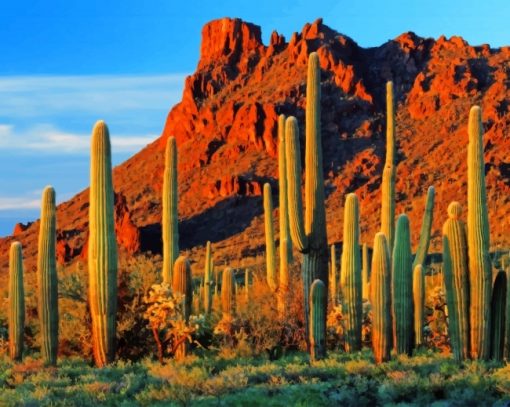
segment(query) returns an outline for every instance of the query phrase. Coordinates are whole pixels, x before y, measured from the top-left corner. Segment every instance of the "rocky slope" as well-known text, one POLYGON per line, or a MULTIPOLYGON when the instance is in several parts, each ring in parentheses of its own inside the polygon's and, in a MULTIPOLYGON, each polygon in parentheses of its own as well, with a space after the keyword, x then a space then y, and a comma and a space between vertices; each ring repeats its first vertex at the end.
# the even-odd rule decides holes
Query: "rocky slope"
MULTIPOLYGON (((398 106, 398 125, 397 212, 408 212, 412 224, 413 242, 417 242, 427 187, 432 184, 437 188, 432 250, 440 249, 440 228, 446 217, 446 208, 451 199, 466 203, 467 115, 472 104, 481 104, 486 132, 485 146, 492 247, 509 244, 510 180, 510 126, 510 47, 492 49, 487 45, 471 46, 460 37, 429 39, 406 33, 376 48, 362 48, 353 40, 324 25, 320 19, 306 26, 288 40, 274 31, 268 45, 262 44, 260 27, 237 19, 225 18, 208 23, 203 29, 200 59, 195 73, 186 78, 182 101, 171 109, 160 138, 115 169, 116 217, 119 244, 127 254, 143 251, 159 252, 161 247, 160 214, 164 144, 170 134, 176 137, 179 150, 179 200, 181 246, 196 259, 200 259, 205 241, 212 240, 217 260, 234 261, 255 256, 263 251, 263 234, 261 193, 263 182, 270 182, 277 192, 277 158, 276 121, 279 114, 296 115, 303 129, 307 54, 318 51, 322 70, 322 119, 325 175, 327 194, 328 237, 331 243, 341 241, 342 210, 345 193, 355 191, 361 199, 362 240, 370 244, 379 226, 381 172, 384 159, 384 94, 386 81, 394 80, 398 106)), ((88 191, 84 191, 58 207, 58 237, 59 263, 68 262, 86 254, 88 191)), ((38 226, 36 222, 26 228, 18 226, 14 237, 24 243, 28 269, 34 270, 38 226)), ((0 241, 0 267, 5 273, 10 237, 0 241)))

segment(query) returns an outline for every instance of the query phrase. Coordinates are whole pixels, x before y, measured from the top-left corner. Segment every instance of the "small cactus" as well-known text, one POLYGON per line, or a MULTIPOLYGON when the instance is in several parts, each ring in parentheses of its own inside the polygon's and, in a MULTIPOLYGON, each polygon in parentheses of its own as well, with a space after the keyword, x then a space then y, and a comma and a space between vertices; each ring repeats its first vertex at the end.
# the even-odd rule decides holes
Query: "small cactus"
POLYGON ((393 331, 394 339, 393 344, 398 354, 406 354, 411 355, 413 344, 413 308, 412 259, 410 239, 410 232, 409 221, 407 215, 403 214, 398 217, 396 228, 395 239, 392 260, 392 276, 393 298, 393 331))
MULTIPOLYGON (((172 287, 174 292, 179 293, 184 296, 182 307, 182 317, 185 322, 188 323, 191 312, 193 301, 192 278, 189 260, 184 256, 179 256, 175 262, 172 276, 173 280, 172 287)), ((175 359, 181 359, 187 355, 189 346, 187 342, 185 341, 178 345, 175 350, 175 359)))
POLYGON ((362 294, 361 265, 359 239, 359 208, 358 199, 355 194, 351 193, 346 196, 344 215, 343 243, 342 260, 342 267, 341 272, 342 280, 341 284, 343 297, 343 313, 345 318, 346 332, 346 350, 349 352, 361 350, 362 314, 362 294))
POLYGON ((172 282, 172 274, 174 263, 179 255, 178 213, 178 196, 177 173, 177 149, 175 137, 169 137, 167 141, 165 153, 165 166, 163 182, 162 210, 162 226, 163 248, 163 267, 162 271, 163 281, 169 284, 172 282))
POLYGON ((38 284, 38 311, 40 320, 41 334, 41 353, 45 364, 55 366, 57 361, 59 320, 58 309, 58 283, 56 265, 56 222, 55 191, 50 185, 44 189, 42 197, 41 218, 38 245, 37 278, 38 284))
POLYGON ((415 343, 416 347, 422 346, 423 342, 424 323, 425 321, 424 317, 425 297, 425 285, 423 265, 419 264, 415 266, 413 273, 413 295, 414 317, 414 323, 415 343))
POLYGON ((264 212, 265 226, 266 248, 266 277, 269 288, 274 292, 278 288, 277 284, 276 267, 276 258, 275 253, 276 251, 274 238, 273 217, 273 208, 271 187, 269 183, 265 183, 263 195, 264 197, 264 212))
POLYGON ((381 231, 375 235, 373 250, 371 279, 370 286, 370 300, 372 307, 373 320, 372 321, 372 345, 376 363, 381 363, 389 360, 390 356, 392 340, 391 288, 391 274, 389 249, 385 235, 381 231))
POLYGON ((231 267, 226 267, 222 274, 221 299, 222 308, 223 314, 223 318, 234 317, 236 312, 235 291, 235 280, 233 271, 231 267))
POLYGON ((325 312, 327 299, 327 292, 324 283, 317 278, 310 287, 310 296, 309 300, 310 318, 309 338, 311 353, 311 358, 312 362, 322 359, 326 356, 326 339, 324 335, 325 329, 322 325, 326 317, 322 314, 325 312))
POLYGON ((505 315, 506 313, 507 281, 507 274, 503 271, 499 271, 494 282, 492 293, 492 302, 491 306, 492 318, 492 331, 491 358, 497 361, 501 361, 504 355, 505 335, 505 321, 508 316, 505 315))
POLYGON ((209 315, 211 312, 212 306, 213 286, 212 288, 213 282, 213 277, 212 270, 213 268, 211 250, 211 245, 210 241, 207 241, 206 248, 205 266, 204 275, 204 287, 203 291, 204 299, 204 305, 205 313, 209 315))
POLYGON ((18 242, 13 242, 10 247, 9 264, 9 351, 11 359, 15 361, 20 361, 23 355, 25 318, 25 307, 23 277, 23 268, 22 245, 18 242))

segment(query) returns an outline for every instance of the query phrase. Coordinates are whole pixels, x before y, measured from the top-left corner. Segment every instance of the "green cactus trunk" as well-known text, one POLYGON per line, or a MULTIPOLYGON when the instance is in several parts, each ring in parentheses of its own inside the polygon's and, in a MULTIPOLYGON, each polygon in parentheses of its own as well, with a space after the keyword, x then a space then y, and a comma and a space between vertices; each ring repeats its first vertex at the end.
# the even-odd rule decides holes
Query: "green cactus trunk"
POLYGON ((13 242, 10 247, 9 264, 9 350, 10 358, 14 361, 21 361, 23 356, 25 319, 25 304, 23 278, 23 268, 22 245, 18 242, 13 242))
POLYGON ((58 341, 59 320, 58 309, 58 283, 56 265, 56 217, 55 192, 53 188, 49 186, 44 189, 42 196, 41 218, 38 245, 37 277, 38 285, 38 311, 40 320, 41 338, 41 354, 45 364, 55 366, 57 361, 58 341))
POLYGON ((293 262, 292 251, 292 242, 290 237, 288 208, 287 197, 286 161, 285 134, 285 116, 280 114, 278 122, 278 134, 279 146, 278 148, 279 162, 279 241, 280 266, 279 275, 278 310, 281 317, 285 316, 288 305, 288 294, 290 277, 289 274, 289 265, 293 262))
POLYGON ((443 227, 443 265, 444 277, 449 318, 449 323, 450 341, 455 359, 460 361, 470 358, 469 323, 469 286, 467 241, 466 232, 466 226, 460 219, 462 211, 461 205, 457 202, 452 202, 448 208, 448 214, 449 218, 445 223, 443 227))
MULTIPOLYGON (((300 147, 297 120, 293 117, 289 117, 286 121, 286 137, 287 179, 290 234, 294 245, 303 255, 302 269, 304 293, 304 299, 305 331, 309 331, 309 292, 312 281, 319 278, 328 289, 328 249, 326 227, 322 150, 320 118, 320 70, 318 53, 312 52, 309 57, 308 66, 306 118, 306 135, 305 158, 306 169, 305 178, 305 194, 306 210, 304 218, 301 191, 301 170, 300 147)), ((324 320, 320 327, 326 330, 326 310, 322 314, 324 320)))
POLYGON ((393 331, 394 339, 393 344, 398 354, 406 354, 411 355, 413 344, 413 308, 412 257, 410 239, 410 232, 409 221, 407 215, 403 214, 398 217, 396 228, 395 239, 392 260, 392 278, 393 296, 392 300, 393 310, 393 331))
POLYGON ((263 191, 264 203, 265 234, 266 242, 266 277, 269 288, 274 292, 278 288, 276 272, 276 250, 274 237, 273 218, 273 210, 272 193, 270 184, 266 183, 265 182, 263 191))
POLYGON ((494 282, 494 286, 492 292, 492 302, 491 306, 492 318, 492 333, 491 337, 492 341, 491 348, 491 358, 497 361, 502 361, 504 356, 505 334, 506 308, 507 286, 507 274, 503 271, 499 271, 494 282))
POLYGON ((433 220, 433 214, 435 194, 435 188, 432 186, 428 188, 427 196, 426 205, 421 228, 420 234, 420 238, 417 250, 416 255, 413 262, 413 271, 418 264, 425 266, 426 259, 429 247, 430 241, 431 231, 433 220))
POLYGON ((389 250, 386 238, 384 234, 380 232, 375 235, 373 250, 371 279, 370 286, 370 300, 372 307, 373 320, 372 321, 372 346, 376 363, 381 363, 390 360, 392 339, 391 289, 391 275, 389 250))
POLYGON ((162 275, 163 281, 169 284, 172 282, 172 273, 175 261, 179 255, 178 211, 177 155, 177 149, 175 137, 169 137, 167 141, 165 153, 165 166, 163 182, 162 211, 163 264, 162 275))
POLYGON ((236 311, 235 284, 235 280, 233 271, 231 267, 226 267, 222 274, 221 299, 223 318, 231 318, 235 316, 236 311))
POLYGON ((330 274, 329 278, 330 300, 332 305, 336 307, 338 300, 338 271, 336 257, 336 249, 334 243, 330 247, 331 254, 330 257, 330 274))
POLYGON ((327 290, 322 280, 316 279, 313 283, 310 288, 309 306, 310 310, 310 323, 309 334, 311 361, 313 362, 322 359, 326 356, 326 339, 324 335, 325 331, 325 327, 323 326, 325 319, 325 315, 324 315, 327 305, 327 290))
POLYGON ((381 230, 387 238, 390 250, 390 253, 393 249, 394 244, 395 214, 395 180, 396 176, 395 153, 395 120, 394 105, 393 82, 387 82, 386 89, 386 109, 387 107, 386 122, 387 127, 386 134, 386 154, 385 165, 383 170, 381 190, 382 192, 381 225, 381 230))
POLYGON ((370 262, 368 248, 367 244, 363 244, 362 249, 362 299, 368 301, 370 294, 370 262))
MULTIPOLYGON (((176 260, 174 264, 172 288, 175 293, 178 293, 184 296, 182 306, 182 318, 187 324, 190 318, 193 301, 193 297, 192 280, 191 269, 189 261, 185 256, 179 256, 176 260)), ((184 358, 188 353, 189 348, 187 340, 175 346, 174 349, 174 355, 177 360, 184 358)))
POLYGON ((425 297, 425 289, 424 270, 422 264, 417 264, 413 271, 413 296, 414 318, 414 330, 415 346, 418 347, 423 344, 423 339, 425 316, 424 317, 425 297))
POLYGON ((470 325, 471 357, 475 359, 488 359, 490 355, 490 320, 492 273, 489 251, 490 242, 485 175, 485 166, 483 152, 483 127, 481 117, 481 109, 477 106, 473 106, 470 111, 468 131, 469 135, 468 156, 468 215, 467 224, 470 296, 470 325))
POLYGON ((345 324, 346 351, 350 352, 361 350, 361 341, 362 321, 363 317, 362 310, 362 286, 361 265, 359 239, 359 208, 358 199, 355 194, 351 193, 346 196, 344 215, 343 244, 341 271, 342 281, 341 283, 343 298, 343 312, 345 324))
POLYGON ((212 306, 213 288, 212 261, 211 248, 211 244, 209 240, 206 245, 205 269, 204 274, 204 288, 203 292, 204 298, 204 306, 205 312, 208 316, 211 312, 212 306))
POLYGON ((114 224, 114 193, 112 179, 111 150, 109 132, 107 126, 103 121, 98 121, 93 130, 91 145, 90 192, 89 221, 88 263, 89 277, 89 298, 92 323, 92 340, 94 359, 97 366, 101 367, 113 361, 115 356, 116 333, 117 293, 117 245, 114 224))

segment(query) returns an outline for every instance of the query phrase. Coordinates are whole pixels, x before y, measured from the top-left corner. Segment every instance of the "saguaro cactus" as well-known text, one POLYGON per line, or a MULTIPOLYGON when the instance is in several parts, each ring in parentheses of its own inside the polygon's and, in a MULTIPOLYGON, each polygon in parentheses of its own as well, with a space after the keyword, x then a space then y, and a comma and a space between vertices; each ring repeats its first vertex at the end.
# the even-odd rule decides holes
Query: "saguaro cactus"
POLYGON ((403 214, 398 217, 396 228, 395 240, 392 259, 393 315, 394 339, 393 343, 397 353, 410 355, 413 347, 413 309, 412 258, 410 240, 410 234, 409 221, 407 215, 403 214))
POLYGON ((483 153, 483 127, 481 119, 481 108, 475 105, 470 112, 468 130, 469 135, 468 156, 468 215, 467 224, 468 246, 470 298, 470 325, 471 357, 475 359, 488 359, 490 355, 490 320, 492 273, 489 252, 490 238, 486 195, 485 168, 483 153))
POLYGON ((387 127, 386 134, 386 152, 385 165, 383 170, 381 190, 382 194, 381 223, 381 230, 387 238, 390 250, 392 252, 394 243, 395 195, 395 179, 396 175, 395 156, 395 120, 394 105, 393 84, 391 81, 386 84, 386 107, 387 111, 386 118, 386 123, 387 127))
POLYGON ((326 356, 326 342, 324 334, 325 328, 322 324, 324 323, 326 306, 327 298, 327 290, 322 280, 316 279, 310 287, 310 296, 309 300, 310 304, 310 320, 309 337, 311 353, 311 360, 314 361, 322 359, 326 356))
POLYGON ((334 244, 331 244, 330 249, 331 253, 330 258, 330 279, 329 283, 330 293, 330 300, 333 306, 337 305, 338 289, 338 285, 337 287, 338 279, 338 273, 336 257, 336 249, 334 244))
POLYGON ((415 258, 413 262, 413 270, 419 264, 425 266, 426 259, 430 242, 431 230, 433 219, 433 214, 435 193, 435 189, 432 185, 428 189, 427 196, 426 205, 424 214, 420 234, 420 238, 415 258))
MULTIPOLYGON (((188 323, 191 312, 193 301, 192 278, 189 260, 184 256, 179 256, 174 264, 172 288, 174 292, 184 295, 182 306, 182 317, 185 322, 188 323)), ((188 351, 188 343, 186 341, 174 345, 174 354, 176 359, 181 359, 187 355, 188 351)))
POLYGON ((38 311, 40 320, 41 334, 41 354, 46 364, 51 365, 56 365, 58 346, 58 330, 59 326, 58 311, 58 283, 56 267, 56 222, 55 191, 51 186, 47 186, 44 190, 42 196, 41 217, 38 244, 37 278, 38 284, 38 311))
POLYGON ((369 258, 368 247, 366 243, 362 247, 362 299, 369 300, 369 296, 370 296, 369 292, 370 280, 370 262, 369 258))
POLYGON ((286 176, 287 166, 286 162, 285 123, 285 117, 283 114, 279 116, 278 125, 278 135, 279 145, 278 149, 279 159, 279 232, 280 239, 279 248, 280 257, 279 286, 278 307, 280 315, 285 315, 288 299, 289 279, 289 264, 293 262, 292 249, 292 242, 290 237, 288 208, 287 197, 287 180, 286 176))
POLYGON ((273 208, 271 187, 269 183, 265 183, 263 191, 264 205, 265 232, 266 244, 266 276, 268 285, 273 292, 278 288, 277 284, 276 267, 276 258, 275 253, 276 251, 274 238, 273 219, 273 208))
POLYGON ((420 263, 414 267, 413 274, 413 295, 414 317, 414 324, 415 344, 417 347, 422 345, 423 341, 424 316, 425 298, 425 289, 424 272, 423 267, 420 263))
POLYGON ((451 202, 448 208, 448 214, 449 218, 443 226, 443 267, 449 315, 449 325, 450 339, 454 356, 458 360, 463 360, 469 358, 470 353, 469 328, 469 302, 468 259, 466 235, 466 226, 460 219, 462 208, 458 202, 451 202))
POLYGON ((381 363, 389 360, 390 356, 392 339, 391 289, 391 279, 390 258, 388 246, 385 235, 381 232, 375 235, 373 250, 371 279, 370 288, 370 300, 372 307, 373 316, 372 325, 372 345, 376 363, 381 363))
POLYGON ((18 361, 22 360, 24 341, 25 313, 24 291, 23 280, 23 268, 22 245, 18 242, 13 242, 10 247, 9 264, 9 352, 12 360, 18 361))
POLYGON ((346 335, 346 349, 348 352, 360 350, 361 346, 362 314, 362 292, 361 265, 359 239, 359 208, 358 199, 355 194, 349 193, 346 198, 344 212, 343 246, 342 257, 342 270, 341 272, 342 280, 341 284, 343 296, 343 313, 345 317, 346 335))
POLYGON ((223 315, 223 318, 230 317, 230 318, 234 316, 236 311, 235 292, 235 280, 233 271, 231 267, 226 267, 222 274, 221 299, 223 315))
POLYGON ((503 360, 505 339, 506 302, 507 290, 507 274, 503 271, 499 271, 494 282, 494 286, 492 292, 492 302, 491 306, 492 312, 492 334, 491 355, 492 359, 499 361, 503 360))
MULTIPOLYGON (((306 166, 305 181, 305 192, 306 210, 304 218, 301 191, 301 170, 300 149, 297 120, 293 117, 289 117, 286 121, 286 136, 287 179, 290 233, 293 243, 303 255, 302 271, 303 275, 305 318, 305 327, 308 332, 309 305, 308 300, 310 287, 313 280, 319 278, 328 288, 328 254, 325 207, 320 118, 320 71, 318 55, 314 52, 309 55, 306 106, 306 136, 305 159, 306 166)), ((326 311, 322 314, 325 321, 320 325, 325 331, 326 323, 326 311)))
POLYGON ((163 281, 169 284, 172 282, 172 273, 175 261, 179 255, 178 213, 178 195, 177 172, 177 149, 175 137, 169 137, 167 141, 165 153, 165 166, 163 182, 162 213, 163 260, 163 270, 162 268, 163 281))
POLYGON ((109 132, 106 124, 102 121, 98 121, 94 127, 91 142, 90 193, 89 220, 88 266, 89 274, 89 292, 90 310, 92 322, 92 340, 94 359, 97 366, 101 367, 113 361, 115 354, 116 326, 117 298, 117 247, 114 223, 114 195, 112 179, 111 150, 109 132))
POLYGON ((213 279, 212 270, 213 266, 212 264, 211 245, 210 241, 207 241, 206 248, 205 268, 204 273, 204 306, 206 314, 210 314, 212 306, 213 286, 212 288, 213 283, 213 279))

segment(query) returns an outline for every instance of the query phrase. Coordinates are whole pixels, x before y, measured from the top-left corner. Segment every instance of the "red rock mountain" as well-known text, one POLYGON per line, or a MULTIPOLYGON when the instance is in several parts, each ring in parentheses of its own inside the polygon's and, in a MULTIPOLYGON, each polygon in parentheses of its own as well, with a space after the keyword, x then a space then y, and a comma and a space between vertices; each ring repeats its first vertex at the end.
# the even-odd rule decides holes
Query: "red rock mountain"
MULTIPOLYGON (((440 249, 440 228, 446 217, 446 206, 454 199, 466 204, 467 117, 471 104, 482 105, 485 130, 485 150, 492 247, 510 243, 510 133, 510 47, 494 49, 488 45, 472 46, 459 37, 426 39, 409 32, 374 48, 362 48, 353 40, 324 25, 320 19, 286 39, 274 31, 267 46, 262 42, 260 27, 237 19, 224 18, 210 22, 203 27, 200 59, 195 73, 187 77, 181 102, 171 109, 160 138, 114 170, 118 242, 126 253, 161 250, 160 216, 164 144, 169 135, 176 136, 179 152, 179 203, 181 248, 198 257, 206 241, 211 239, 219 261, 250 257, 263 252, 263 237, 261 192, 263 183, 270 182, 277 191, 277 158, 276 122, 278 114, 295 115, 303 130, 307 55, 313 51, 318 51, 322 72, 322 123, 329 241, 341 241, 342 210, 345 193, 355 191, 361 200, 362 240, 370 244, 379 227, 381 174, 385 151, 385 82, 394 81, 398 106, 398 124, 397 213, 406 211, 410 216, 414 245, 418 238, 426 190, 431 184, 436 187, 436 206, 434 218, 432 249, 440 249)), ((60 262, 68 262, 86 252, 88 195, 88 189, 58 207, 58 257, 60 262)), ((14 234, 24 244, 28 267, 34 269, 38 223, 17 228, 14 234)), ((13 237, 0 241, 1 263, 5 271, 7 247, 13 237)))

